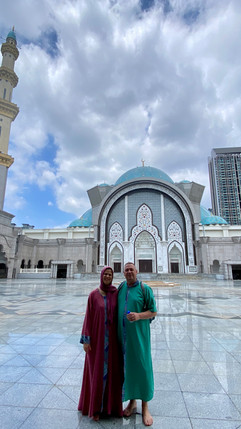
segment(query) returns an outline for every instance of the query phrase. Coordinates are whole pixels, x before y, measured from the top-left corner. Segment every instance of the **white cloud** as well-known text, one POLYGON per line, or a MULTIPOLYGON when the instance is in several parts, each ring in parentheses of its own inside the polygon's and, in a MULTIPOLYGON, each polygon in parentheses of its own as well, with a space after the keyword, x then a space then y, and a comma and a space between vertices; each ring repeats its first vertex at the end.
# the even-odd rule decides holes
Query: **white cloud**
POLYGON ((145 164, 161 168, 173 178, 194 180, 206 186, 205 199, 208 206, 209 186, 207 167, 207 159, 213 147, 240 145, 241 129, 240 77, 241 59, 240 51, 241 27, 240 1, 234 0, 221 1, 208 0, 170 1, 169 13, 163 11, 162 2, 155 1, 156 6, 142 14, 139 1, 79 0, 75 1, 67 0, 60 2, 56 0, 18 0, 17 4, 5 3, 1 10, 1 34, 6 33, 14 22, 20 47, 20 55, 15 68, 19 78, 19 83, 13 94, 13 101, 19 105, 21 111, 12 126, 10 152, 16 158, 8 183, 8 194, 11 201, 19 199, 19 204, 24 204, 23 186, 37 184, 41 190, 49 187, 53 190, 59 209, 81 215, 89 206, 86 190, 98 183, 105 182, 113 184, 122 173, 128 169, 141 165, 141 158, 145 159, 145 164), (49 150, 49 136, 53 137, 55 148, 54 157, 43 155, 49 150))

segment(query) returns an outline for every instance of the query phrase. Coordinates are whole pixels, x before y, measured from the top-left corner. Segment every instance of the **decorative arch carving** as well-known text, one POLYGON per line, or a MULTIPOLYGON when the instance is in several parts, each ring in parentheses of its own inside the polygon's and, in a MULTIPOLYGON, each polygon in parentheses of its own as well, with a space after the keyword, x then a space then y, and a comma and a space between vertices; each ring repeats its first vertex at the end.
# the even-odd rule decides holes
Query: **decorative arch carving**
POLYGON ((180 225, 175 221, 173 221, 169 224, 167 232, 168 240, 169 241, 178 240, 176 241, 182 242, 183 240, 182 235, 182 231, 180 225))
POLYGON ((117 222, 116 222, 111 226, 109 236, 109 243, 112 243, 114 241, 118 241, 122 243, 123 241, 123 229, 121 225, 117 222))
POLYGON ((130 242, 134 242, 136 238, 141 232, 146 231, 150 233, 152 235, 156 242, 160 243, 161 242, 161 238, 159 237, 158 230, 152 223, 152 213, 150 209, 146 204, 142 204, 138 210, 137 215, 137 225, 132 229, 132 233, 130 238, 130 242))

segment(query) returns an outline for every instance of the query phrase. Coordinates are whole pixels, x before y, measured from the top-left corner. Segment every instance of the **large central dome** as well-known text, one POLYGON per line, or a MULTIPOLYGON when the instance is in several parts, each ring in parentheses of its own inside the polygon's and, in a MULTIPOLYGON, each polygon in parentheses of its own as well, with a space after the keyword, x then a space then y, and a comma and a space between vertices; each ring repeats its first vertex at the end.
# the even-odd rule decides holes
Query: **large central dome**
POLYGON ((144 177, 153 178, 166 181, 172 183, 174 183, 172 179, 165 173, 161 170, 153 167, 147 166, 140 166, 142 167, 137 167, 129 170, 119 177, 120 178, 116 181, 115 185, 118 185, 126 181, 132 180, 136 178, 140 178, 144 177))

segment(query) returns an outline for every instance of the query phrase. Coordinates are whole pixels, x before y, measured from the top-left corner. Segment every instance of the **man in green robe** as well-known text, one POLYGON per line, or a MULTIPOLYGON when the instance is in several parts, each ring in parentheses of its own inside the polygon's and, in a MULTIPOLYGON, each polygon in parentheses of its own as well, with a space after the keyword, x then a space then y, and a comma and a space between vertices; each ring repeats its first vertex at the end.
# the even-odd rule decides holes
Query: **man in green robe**
POLYGON ((142 284, 137 279, 137 270, 133 263, 127 262, 124 268, 124 274, 126 281, 121 284, 119 288, 118 299, 118 335, 122 346, 124 361, 124 372, 123 401, 129 400, 128 406, 124 410, 124 416, 128 417, 136 411, 136 399, 142 399, 142 409, 143 423, 147 426, 152 425, 153 419, 148 408, 148 401, 152 399, 154 392, 154 387, 153 372, 151 354, 150 329, 150 321, 156 314, 156 305, 152 290, 148 285, 142 284))

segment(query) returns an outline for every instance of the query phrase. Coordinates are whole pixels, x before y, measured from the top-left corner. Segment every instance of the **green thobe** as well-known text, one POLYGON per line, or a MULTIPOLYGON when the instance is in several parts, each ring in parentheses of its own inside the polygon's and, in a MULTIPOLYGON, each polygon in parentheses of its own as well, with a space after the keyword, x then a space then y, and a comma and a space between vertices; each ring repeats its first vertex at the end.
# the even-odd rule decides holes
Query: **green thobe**
POLYGON ((129 312, 137 312, 139 313, 144 311, 144 304, 146 304, 146 309, 156 313, 156 305, 152 290, 149 286, 145 284, 145 301, 141 285, 138 280, 133 286, 128 287, 125 281, 118 294, 118 334, 122 347, 124 359, 124 373, 123 396, 123 401, 134 399, 140 399, 144 401, 148 401, 152 399, 154 392, 154 384, 152 363, 151 354, 150 327, 150 320, 140 320, 133 322, 129 322, 125 315, 129 312))

